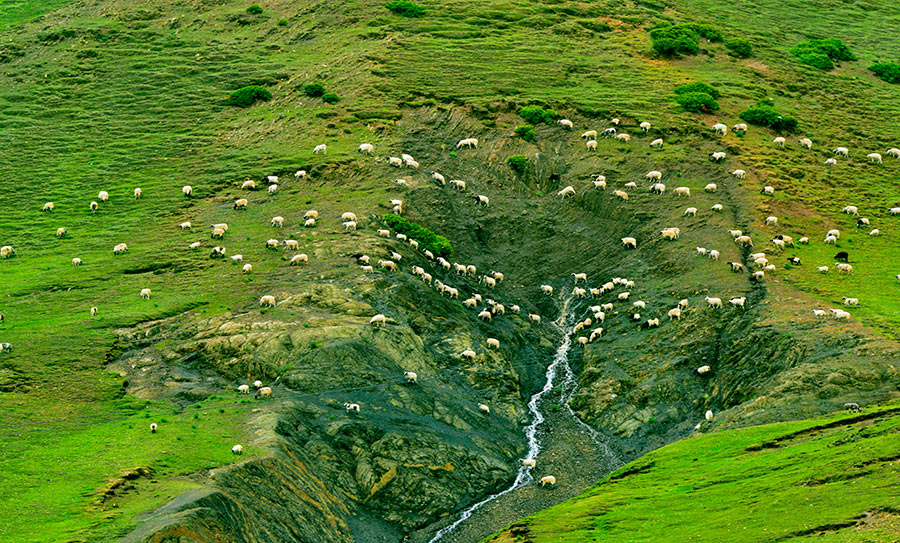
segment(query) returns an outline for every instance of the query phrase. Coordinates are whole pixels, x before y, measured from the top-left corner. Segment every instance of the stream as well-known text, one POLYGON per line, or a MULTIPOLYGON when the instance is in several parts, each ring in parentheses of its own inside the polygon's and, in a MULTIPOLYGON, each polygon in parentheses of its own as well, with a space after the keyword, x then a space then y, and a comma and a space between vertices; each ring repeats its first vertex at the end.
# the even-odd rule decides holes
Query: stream
POLYGON ((529 458, 536 458, 536 468, 521 466, 512 484, 507 488, 468 507, 449 524, 439 529, 430 539, 415 537, 411 541, 454 543, 474 543, 491 534, 528 515, 581 493, 601 478, 625 464, 611 446, 607 438, 583 422, 570 407, 569 402, 577 388, 577 378, 569 363, 569 353, 572 346, 572 326, 575 316, 569 314, 570 297, 563 300, 559 317, 553 324, 561 333, 561 340, 553 359, 546 370, 544 386, 532 396, 527 405, 533 420, 525 429, 529 458), (546 475, 555 475, 558 484, 543 488, 532 482, 546 475))

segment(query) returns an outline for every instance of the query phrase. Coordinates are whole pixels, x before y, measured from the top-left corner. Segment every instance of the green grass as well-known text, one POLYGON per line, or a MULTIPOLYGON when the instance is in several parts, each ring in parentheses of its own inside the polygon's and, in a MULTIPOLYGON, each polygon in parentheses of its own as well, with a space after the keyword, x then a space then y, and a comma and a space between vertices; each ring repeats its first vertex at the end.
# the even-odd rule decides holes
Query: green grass
POLYGON ((854 543, 895 541, 900 520, 896 499, 896 479, 900 472, 897 462, 896 437, 900 424, 897 407, 868 410, 863 416, 838 415, 815 420, 760 426, 683 440, 653 452, 611 474, 583 494, 514 524, 511 528, 484 541, 504 542, 523 541, 562 543, 592 541, 713 541, 717 542, 828 541, 854 543))

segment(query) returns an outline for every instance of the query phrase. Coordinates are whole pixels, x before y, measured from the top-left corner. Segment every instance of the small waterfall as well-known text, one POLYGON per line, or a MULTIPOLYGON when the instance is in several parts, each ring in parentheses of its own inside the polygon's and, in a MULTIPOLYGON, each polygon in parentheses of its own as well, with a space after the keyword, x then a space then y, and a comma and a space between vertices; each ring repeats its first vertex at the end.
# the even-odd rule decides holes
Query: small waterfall
MULTIPOLYGON (((609 447, 607 441, 596 431, 578 418, 568 403, 577 388, 577 381, 568 361, 568 355, 571 344, 571 318, 567 312, 572 297, 563 300, 559 317, 553 324, 562 334, 562 339, 551 363, 547 368, 545 376, 545 383, 541 390, 533 395, 527 405, 532 415, 532 422, 524 429, 528 448, 528 458, 536 458, 542 449, 537 435, 538 427, 546 420, 541 410, 541 401, 544 395, 553 390, 557 379, 561 379, 562 403, 569 414, 590 435, 591 439, 601 447, 609 458, 618 465, 624 464, 609 447)), ((435 534, 429 543, 436 543, 470 517, 486 504, 499 498, 533 481, 530 467, 521 466, 512 485, 500 492, 489 496, 463 511, 458 519, 435 534)))

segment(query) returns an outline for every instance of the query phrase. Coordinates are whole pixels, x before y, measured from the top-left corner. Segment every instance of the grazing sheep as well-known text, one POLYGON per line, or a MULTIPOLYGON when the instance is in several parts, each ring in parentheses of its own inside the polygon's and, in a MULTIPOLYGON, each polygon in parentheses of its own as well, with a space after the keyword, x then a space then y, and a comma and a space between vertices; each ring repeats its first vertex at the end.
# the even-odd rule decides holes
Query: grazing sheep
POLYGON ((713 411, 711 410, 707 410, 705 414, 705 418, 707 421, 712 420, 713 416, 713 411))
POLYGON ((636 239, 633 237, 623 237, 625 238, 621 238, 621 240, 623 244, 626 248, 629 248, 636 249, 637 245, 636 239))
POLYGON ((394 272, 398 271, 399 268, 395 262, 390 260, 379 260, 378 262, 379 266, 389 271, 394 272))
POLYGON ((56 238, 60 238, 64 237, 67 233, 67 228, 63 227, 61 227, 56 230, 56 238))
POLYGON ((769 195, 774 195, 775 192, 775 188, 771 186, 765 186, 761 191, 762 194, 769 195))
POLYGON ((595 151, 597 148, 598 144, 596 140, 589 140, 586 142, 586 146, 587 150, 591 151, 595 151))
POLYGON ((824 318, 828 315, 826 311, 817 309, 813 309, 812 311, 815 317, 818 318, 824 318))
POLYGON ((327 155, 327 145, 325 144, 320 144, 315 146, 312 152, 315 154, 321 153, 327 155))
POLYGON ((723 136, 727 134, 728 126, 722 123, 718 123, 714 125, 713 124, 712 128, 716 133, 717 135, 721 135, 723 136))
POLYGON ((95 201, 91 201, 89 205, 89 209, 93 215, 99 208, 99 204, 95 201))
POLYGON ((226 254, 226 248, 221 246, 217 246, 212 248, 210 255, 210 259, 219 258, 223 258, 226 254))
POLYGON ((553 476, 545 476, 540 479, 539 483, 542 487, 548 485, 548 484, 552 486, 556 484, 556 478, 553 476))
POLYGON ((742 296, 740 297, 733 298, 729 300, 729 303, 736 307, 740 307, 742 309, 745 307, 746 297, 742 296))
POLYGON ((528 316, 531 321, 537 323, 541 323, 541 316, 537 314, 529 314, 528 316))
POLYGON ((267 177, 266 175, 266 181, 270 183, 277 183, 280 177, 272 175, 268 175, 267 177))
POLYGON ((260 307, 275 307, 276 304, 275 297, 271 295, 265 295, 260 298, 259 303, 260 307))
POLYGON ((484 321, 491 321, 492 319, 492 314, 491 312, 487 310, 483 310, 477 315, 479 319, 480 319, 484 321))
POLYGON ((717 261, 718 259, 720 254, 718 250, 709 250, 707 256, 712 260, 713 260, 717 261))
POLYGON ((723 304, 721 298, 715 297, 705 297, 705 301, 706 301, 709 307, 722 308, 723 304))
POLYGON ((241 190, 254 190, 256 189, 256 185, 255 181, 249 180, 247 180, 243 182, 241 186, 241 190))
POLYGON ((304 254, 297 254, 290 259, 289 266, 299 265, 302 263, 308 263, 308 255, 304 254))
POLYGON ((628 201, 629 197, 627 193, 623 191, 619 190, 614 190, 613 195, 618 197, 622 199, 623 200, 628 201))
POLYGON ((151 433, 156 433, 158 427, 156 423, 151 423, 150 425, 150 429, 151 433))
POLYGON ((466 349, 460 353, 461 357, 466 359, 473 360, 477 357, 477 355, 475 351, 470 349, 466 349))
POLYGON ((870 224, 868 218, 863 217, 857 220, 857 227, 866 226, 870 224))
POLYGON ((499 349, 500 345, 499 340, 498 340, 494 338, 487 338, 486 342, 487 346, 492 348, 499 349))
POLYGON ((826 244, 835 244, 838 238, 832 235, 828 235, 824 240, 825 245, 826 244))
POLYGON ((236 264, 241 263, 243 262, 243 258, 241 254, 237 254, 230 257, 232 264, 236 264))
POLYGON ((179 225, 180 229, 185 230, 185 229, 192 230, 192 224, 188 221, 184 222, 183 222, 179 225))
POLYGON ((745 170, 740 169, 736 169, 730 172, 730 174, 739 179, 744 179, 746 175, 746 174, 745 170))
POLYGON ((385 326, 387 321, 385 314, 377 314, 370 319, 369 324, 373 326, 385 326))
POLYGON ((614 136, 617 132, 615 128, 606 128, 608 129, 603 130, 600 136, 606 138, 614 136))
POLYGON ((743 123, 738 123, 732 127, 732 130, 736 131, 746 132, 748 128, 747 124, 743 123))
POLYGON ((245 210, 247 209, 248 201, 247 199, 241 198, 242 199, 237 199, 233 204, 233 209, 236 210, 245 210))
POLYGON ((254 397, 256 398, 260 398, 264 397, 271 398, 272 394, 272 387, 260 387, 257 391, 254 397))
POLYGON ((709 153, 709 155, 713 161, 718 163, 725 159, 727 156, 725 152, 715 152, 709 153))
POLYGON ((483 195, 475 195, 474 198, 476 205, 479 205, 487 207, 489 204, 489 199, 487 196, 483 195))
POLYGON ((315 218, 310 218, 305 220, 304 225, 305 228, 315 228, 317 223, 315 218))
POLYGON ((673 195, 680 196, 685 196, 689 197, 690 195, 690 191, 689 187, 678 187, 673 190, 673 195))
POLYGON ((354 412, 358 413, 360 412, 360 408, 359 404, 355 403, 344 403, 343 405, 345 409, 349 412, 354 412))
POLYGON ((717 212, 722 212, 723 210, 724 209, 722 204, 716 203, 718 204, 714 204, 711 208, 712 211, 717 212))
POLYGON ((829 158, 825 160, 824 164, 827 166, 837 165, 837 160, 833 158, 829 158))
POLYGON ((42 211, 47 212, 53 211, 54 207, 54 206, 53 202, 48 202, 43 205, 42 210, 42 211))
POLYGON ((655 328, 660 326, 660 323, 659 318, 654 318, 646 321, 645 326, 647 328, 655 328))
POLYGON ((728 230, 728 233, 734 238, 736 238, 742 236, 743 234, 741 230, 728 230))
POLYGON ((490 408, 489 406, 485 404, 479 403, 478 405, 478 409, 482 412, 486 414, 490 414, 490 408))
POLYGON ((809 138, 802 138, 798 140, 798 142, 802 147, 807 149, 811 151, 813 143, 809 138))
POLYGON ((644 132, 648 132, 651 128, 651 123, 644 121, 639 124, 639 126, 644 132))
POLYGON ((651 148, 655 148, 659 147, 660 149, 664 144, 664 142, 662 138, 658 138, 651 141, 650 146, 651 148))
POLYGON ((705 365, 698 368, 697 368, 696 372, 701 375, 703 375, 707 373, 711 370, 711 366, 705 365))
POLYGON ((461 140, 457 144, 457 148, 477 148, 478 144, 478 138, 466 138, 461 140))
POLYGON ((800 258, 796 257, 791 257, 787 259, 790 264, 799 266, 800 264, 801 266, 801 262, 800 258))
POLYGON ((679 320, 681 317, 682 311, 681 309, 676 307, 677 308, 673 308, 668 311, 667 316, 672 320, 679 320))
POLYGON ((91 316, 95 316, 98 312, 98 308, 95 306, 90 308, 90 314, 91 316))
POLYGON ((765 272, 762 270, 758 271, 757 271, 752 274, 751 279, 757 281, 761 281, 765 279, 765 272))
POLYGON ((628 299, 630 295, 630 292, 621 292, 623 293, 619 293, 617 297, 618 299, 624 301, 628 299))
POLYGON ((114 255, 117 255, 125 252, 129 249, 125 243, 121 243, 114 246, 113 251, 114 255))
POLYGON ((581 138, 586 139, 595 139, 597 136, 597 131, 595 130, 591 130, 584 132, 581 136, 581 138))
POLYGON ((776 216, 770 216, 765 219, 765 225, 768 226, 773 226, 777 225, 778 219, 776 216))
POLYGON ((780 137, 776 137, 773 141, 774 146, 775 145, 783 148, 785 146, 785 142, 786 142, 785 138, 778 136, 780 137))
POLYGON ((301 169, 296 172, 295 171, 294 177, 298 179, 303 179, 307 176, 307 172, 306 171, 301 169))
POLYGON ((147 288, 145 288, 140 291, 140 296, 142 299, 149 300, 151 296, 151 289, 147 288))
POLYGON ((374 147, 372 144, 368 143, 364 143, 359 145, 358 150, 359 153, 370 155, 374 154, 374 147))
POLYGON ((134 199, 136 200, 141 198, 143 192, 141 188, 135 188, 134 191, 134 199))
POLYGON ((532 468, 536 468, 536 460, 532 458, 528 458, 524 459, 519 459, 520 463, 524 466, 532 468))
POLYGON ((704 191, 707 192, 712 193, 716 192, 718 186, 714 183, 709 183, 704 187, 704 191))
POLYGON ((745 269, 744 265, 742 264, 743 263, 731 261, 733 262, 728 262, 733 272, 741 273, 746 270, 745 269))
POLYGON ((836 254, 834 258, 839 261, 846 262, 850 261, 849 260, 849 256, 848 252, 844 251, 841 251, 836 254))
POLYGON ((249 385, 245 384, 243 384, 237 387, 237 391, 241 394, 249 394, 250 390, 250 389, 249 385))
POLYGON ((192 187, 188 185, 182 187, 182 192, 184 196, 189 197, 192 195, 192 187))
POLYGON ((79 266, 83 263, 81 259, 76 257, 72 259, 72 265, 75 266, 79 266))
POLYGON ((441 174, 435 171, 432 171, 431 174, 432 180, 433 180, 441 185, 446 185, 445 177, 441 174))
POLYGON ((98 198, 99 200, 104 202, 108 201, 109 195, 107 191, 100 191, 98 194, 98 198))
POLYGON ((661 231, 661 235, 663 239, 674 240, 678 240, 680 233, 680 229, 676 228, 666 228, 661 231))
POLYGON ((753 246, 751 237, 746 235, 742 235, 735 238, 735 242, 743 246, 748 246, 752 247, 753 246))
POLYGON ((858 208, 857 206, 849 205, 845 206, 842 210, 843 213, 853 215, 859 215, 858 208))
POLYGON ((857 298, 851 298, 844 296, 843 298, 842 296, 842 301, 843 305, 852 306, 858 306, 859 304, 859 299, 857 298))
POLYGON ((836 320, 849 320, 851 316, 848 312, 841 310, 831 310, 832 312, 833 318, 836 320))
POLYGON ((829 271, 829 267, 827 266, 817 266, 815 270, 821 273, 826 273, 829 271))
POLYGON ((556 122, 565 128, 571 129, 573 128, 573 124, 571 120, 565 119, 560 119, 556 122))
POLYGON ((785 242, 782 240, 774 238, 770 240, 776 248, 780 250, 784 250, 785 248, 785 242))
POLYGON ((620 124, 620 120, 618 118, 614 118, 610 120, 610 124, 617 126, 620 124))
POLYGON ((867 157, 870 161, 871 162, 875 163, 882 164, 882 155, 878 153, 871 153, 867 155, 867 157))
POLYGON ((844 156, 845 157, 849 157, 849 152, 847 148, 845 147, 837 147, 831 152, 836 155, 844 156))
POLYGON ((834 236, 834 237, 839 239, 840 237, 840 233, 838 229, 832 229, 828 231, 826 235, 829 236, 834 236))
POLYGON ((838 273, 843 274, 853 274, 853 269, 852 265, 845 263, 834 263, 838 270, 838 273))
POLYGON ((682 309, 682 310, 686 309, 689 305, 689 303, 688 299, 683 299, 679 301, 678 307, 682 309))
POLYGON ((269 194, 274 194, 278 189, 278 185, 276 184, 271 184, 273 185, 269 185, 267 190, 269 194))
POLYGON ((242 445, 237 444, 239 445, 234 445, 232 448, 232 453, 237 455, 241 455, 243 450, 243 449, 242 445))
POLYGON ((707 255, 708 251, 706 248, 702 247, 696 247, 696 249, 695 249, 698 255, 707 255))
POLYGON ((631 136, 627 134, 623 133, 622 134, 618 134, 614 136, 614 139, 625 142, 625 143, 629 143, 630 141, 631 136))
POLYGON ((666 188, 665 184, 660 183, 656 183, 650 187, 650 192, 661 195, 665 192, 666 188))
POLYGON ((848 402, 844 404, 844 409, 854 412, 858 412, 861 410, 859 404, 858 404, 854 402, 848 402))
POLYGON ((879 228, 878 230, 877 228, 872 230, 869 233, 870 236, 879 236, 880 234, 879 228))
POLYGON ((625 188, 629 188, 629 189, 633 188, 637 188, 637 186, 636 182, 629 182, 624 185, 625 188))
POLYGON ((549 285, 541 285, 541 290, 545 295, 552 296, 553 292, 553 287, 549 285))

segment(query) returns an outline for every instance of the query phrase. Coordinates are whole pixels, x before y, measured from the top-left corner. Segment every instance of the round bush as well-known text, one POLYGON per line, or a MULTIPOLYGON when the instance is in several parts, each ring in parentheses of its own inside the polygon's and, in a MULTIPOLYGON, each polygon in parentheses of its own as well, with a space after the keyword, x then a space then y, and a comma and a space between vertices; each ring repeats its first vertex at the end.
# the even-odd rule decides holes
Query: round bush
POLYGON ((304 85, 303 89, 305 94, 310 97, 319 97, 325 95, 325 88, 322 84, 318 83, 312 83, 304 85))
POLYGON ((527 165, 527 159, 525 155, 513 155, 507 158, 507 163, 510 167, 515 173, 520 174, 524 173, 527 165))
POLYGON ((708 84, 701 82, 693 82, 675 88, 674 91, 677 94, 682 94, 698 92, 708 94, 714 99, 718 99, 722 96, 718 89, 708 84))
POLYGON ((246 8, 246 12, 252 14, 262 14, 264 10, 263 9, 263 8, 258 5, 252 5, 246 8))
POLYGON ((889 83, 896 84, 900 84, 900 65, 888 62, 882 62, 880 63, 876 63, 869 67, 869 70, 873 72, 879 78, 889 83))
POLYGON ((732 56, 740 58, 749 58, 752 54, 752 46, 748 40, 741 38, 736 38, 725 41, 726 48, 732 56))
POLYGON ((719 109, 719 105, 711 95, 701 92, 688 92, 676 96, 676 100, 685 110, 697 113, 710 113, 719 109))
POLYGON ((561 116, 558 113, 550 109, 544 109, 543 107, 536 105, 531 105, 521 108, 518 112, 518 114, 532 125, 542 123, 551 124, 561 116))
POLYGON ((798 125, 797 119, 787 116, 780 115, 773 107, 765 105, 757 105, 759 106, 749 108, 740 114, 740 118, 748 123, 768 127, 775 130, 791 132, 795 131, 798 125))
POLYGON ((322 100, 326 102, 326 103, 333 104, 337 103, 340 99, 335 93, 326 93, 322 95, 322 100))
POLYGON ((696 32, 689 28, 679 25, 671 25, 653 29, 650 32, 653 50, 661 55, 666 56, 676 57, 680 55, 696 55, 699 50, 698 42, 699 38, 696 32))
POLYGON ((529 124, 517 126, 514 132, 517 136, 521 137, 524 141, 532 142, 536 140, 536 134, 533 126, 529 124))
POLYGON ((228 101, 230 105, 241 107, 247 107, 258 101, 267 101, 271 99, 272 95, 270 91, 262 87, 256 86, 247 86, 232 92, 228 101))
POLYGON ((396 0, 388 3, 385 7, 394 13, 401 16, 413 18, 422 17, 425 13, 425 9, 419 5, 407 0, 396 0))

